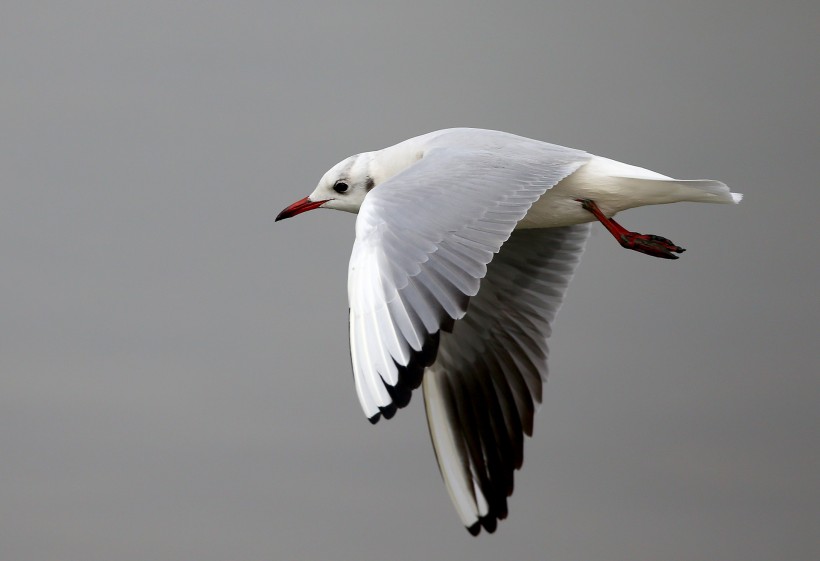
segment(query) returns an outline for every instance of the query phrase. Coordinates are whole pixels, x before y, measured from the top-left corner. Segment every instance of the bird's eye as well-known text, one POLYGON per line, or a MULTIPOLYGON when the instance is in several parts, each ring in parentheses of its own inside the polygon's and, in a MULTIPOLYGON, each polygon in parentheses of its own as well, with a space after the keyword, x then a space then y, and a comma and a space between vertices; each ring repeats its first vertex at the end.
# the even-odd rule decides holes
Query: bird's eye
POLYGON ((338 182, 334 184, 333 189, 338 193, 344 193, 349 189, 349 185, 346 183, 342 182, 338 182))

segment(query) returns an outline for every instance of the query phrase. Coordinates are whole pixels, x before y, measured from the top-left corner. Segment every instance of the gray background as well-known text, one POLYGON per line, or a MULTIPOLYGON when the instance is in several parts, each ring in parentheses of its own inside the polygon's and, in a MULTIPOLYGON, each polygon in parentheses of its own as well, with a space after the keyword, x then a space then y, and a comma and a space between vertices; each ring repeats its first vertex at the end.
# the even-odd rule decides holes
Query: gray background
POLYGON ((4 2, 0 19, 0 560, 511 559, 592 560, 814 560, 820 558, 820 448, 817 231, 820 118, 817 105, 820 8, 815 1, 688 1, 410 2, 276 4, 272 2, 4 2), (620 218, 635 230, 665 235, 689 249, 679 262, 666 262, 623 250, 597 226, 552 338, 552 375, 506 521, 493 536, 470 537, 459 522, 436 469, 419 398, 391 421, 370 427, 356 403, 347 350, 346 270, 355 217, 325 210, 273 225, 278 210, 311 192, 321 174, 342 157, 451 125, 495 128, 579 148, 679 177, 721 179, 748 198, 739 207, 688 204, 633 210, 620 218))

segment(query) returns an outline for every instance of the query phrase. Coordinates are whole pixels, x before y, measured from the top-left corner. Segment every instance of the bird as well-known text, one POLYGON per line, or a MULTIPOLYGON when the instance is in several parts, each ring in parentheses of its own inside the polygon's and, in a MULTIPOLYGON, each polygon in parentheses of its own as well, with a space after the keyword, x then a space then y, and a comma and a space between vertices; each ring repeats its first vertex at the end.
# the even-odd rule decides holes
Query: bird
POLYGON ((582 151, 499 131, 456 127, 421 135, 388 147, 347 157, 324 174, 311 194, 280 211, 276 222, 320 207, 356 213, 355 240, 348 268, 349 340, 355 387, 361 408, 372 424, 408 405, 412 392, 421 386, 431 440, 443 481, 462 523, 472 535, 495 532, 499 521, 507 517, 515 470, 522 467, 524 436, 532 437, 533 421, 547 376, 548 341, 556 314, 585 247, 592 222, 598 221, 627 249, 664 259, 677 259, 684 249, 664 237, 629 231, 611 218, 619 212, 640 206, 680 202, 739 203, 743 197, 719 181, 678 179, 582 151))

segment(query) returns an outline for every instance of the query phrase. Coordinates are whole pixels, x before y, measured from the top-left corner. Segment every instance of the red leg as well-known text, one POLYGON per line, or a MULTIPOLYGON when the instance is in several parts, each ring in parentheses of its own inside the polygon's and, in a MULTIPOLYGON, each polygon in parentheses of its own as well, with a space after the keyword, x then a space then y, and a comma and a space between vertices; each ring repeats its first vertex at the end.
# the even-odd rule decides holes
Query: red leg
POLYGON ((577 199, 584 209, 592 213, 616 239, 623 247, 653 256, 668 259, 675 259, 679 257, 672 252, 681 253, 685 250, 667 239, 656 235, 641 234, 629 231, 612 219, 606 217, 592 199, 577 199))

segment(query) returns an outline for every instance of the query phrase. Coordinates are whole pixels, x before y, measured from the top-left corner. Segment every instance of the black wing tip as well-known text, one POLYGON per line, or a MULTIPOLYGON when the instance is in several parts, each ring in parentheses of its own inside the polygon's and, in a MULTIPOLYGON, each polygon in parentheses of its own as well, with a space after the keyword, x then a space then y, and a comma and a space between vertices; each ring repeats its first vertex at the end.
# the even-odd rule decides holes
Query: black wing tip
POLYGON ((397 408, 396 403, 391 403, 384 406, 379 407, 381 413, 385 419, 390 419, 396 414, 397 408))
POLYGON ((392 399, 392 404, 394 408, 402 408, 408 405, 411 399, 413 388, 400 383, 394 385, 385 384, 385 388, 392 399))
POLYGON ((397 410, 405 407, 410 403, 413 391, 420 386, 425 368, 433 363, 436 356, 439 339, 439 332, 429 335, 420 351, 413 351, 408 365, 404 366, 395 363, 400 375, 396 385, 391 385, 385 382, 384 386, 392 401, 384 406, 379 406, 379 412, 368 418, 370 424, 375 424, 383 417, 388 420, 395 416, 397 410))
POLYGON ((497 528, 498 519, 495 514, 491 514, 480 518, 479 521, 482 527, 489 533, 494 533, 497 528))
POLYGON ((385 406, 379 406, 379 412, 367 418, 370 423, 374 425, 378 423, 381 418, 390 419, 396 414, 397 408, 394 403, 393 405, 392 403, 385 406))
POLYGON ((377 424, 382 417, 386 419, 390 419, 396 414, 397 408, 396 404, 392 403, 387 405, 379 407, 379 412, 374 414, 374 415, 366 418, 373 425, 377 424))
POLYGON ((495 513, 491 512, 484 516, 480 516, 478 520, 470 526, 466 526, 467 531, 473 536, 478 536, 483 528, 487 534, 492 534, 497 530, 499 520, 506 518, 506 512, 500 513, 495 513))

